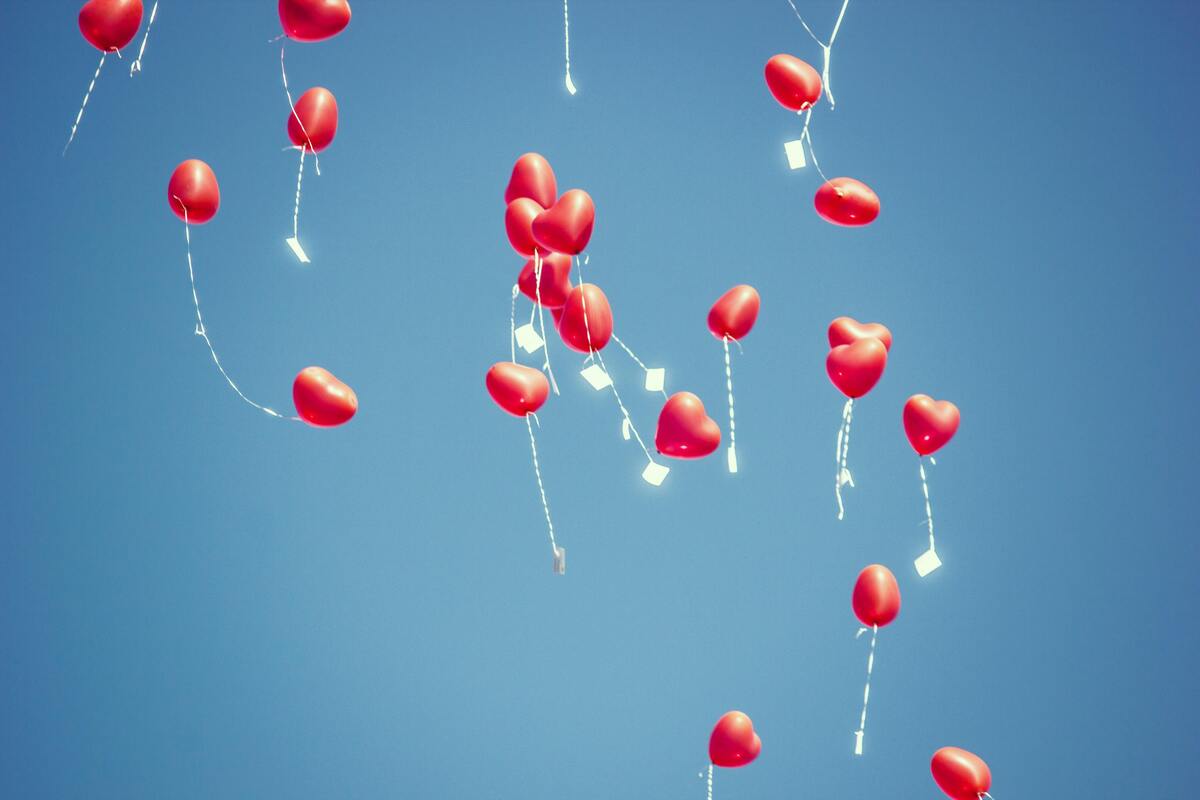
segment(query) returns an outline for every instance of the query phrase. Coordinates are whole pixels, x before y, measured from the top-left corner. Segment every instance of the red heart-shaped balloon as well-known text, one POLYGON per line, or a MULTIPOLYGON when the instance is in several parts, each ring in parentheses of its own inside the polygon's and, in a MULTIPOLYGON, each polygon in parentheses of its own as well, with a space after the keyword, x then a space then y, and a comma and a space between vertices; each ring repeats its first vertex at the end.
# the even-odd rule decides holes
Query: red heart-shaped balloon
POLYGON ((938 450, 952 439, 958 429, 960 421, 960 412, 954 404, 948 401, 936 401, 927 395, 919 394, 909 398, 904 405, 902 418, 905 431, 912 447, 921 456, 930 455, 938 450))
POLYGON ((709 743, 709 759, 716 766, 732 768, 745 766, 755 760, 761 752, 761 739, 754 731, 752 722, 747 715, 739 711, 730 711, 723 715, 714 726, 709 743))
POLYGON ((126 46, 137 34, 143 15, 143 0, 90 0, 82 6, 78 16, 78 23, 82 34, 87 41, 101 51, 109 52, 118 50, 126 46))
POLYGON ((293 398, 295 407, 300 418, 314 427, 334 427, 349 421, 355 414, 358 408, 358 401, 354 391, 325 369, 316 366, 303 369, 296 377, 293 387, 293 398))
POLYGON ((879 323, 860 323, 851 317, 843 316, 835 319, 830 325, 828 331, 829 344, 831 348, 846 344, 850 344, 860 339, 867 338, 875 338, 882 342, 888 351, 892 345, 892 334, 887 327, 879 323))
POLYGON ((853 343, 832 348, 827 357, 827 372, 832 382, 842 393, 851 398, 859 398, 868 393, 876 384, 883 374, 887 360, 887 349, 881 341, 873 337, 858 340, 853 343))
POLYGON ((532 231, 533 222, 544 209, 533 200, 526 198, 518 198, 507 205, 505 213, 505 223, 506 233, 511 245, 517 253, 527 258, 531 258, 538 247, 532 231))
POLYGON ((756 290, 748 285, 738 285, 727 291, 713 305, 708 315, 707 322, 710 331, 717 339, 723 339, 727 336, 732 339, 739 340, 748 334, 755 324, 760 308, 760 297, 756 290))
POLYGON ((677 458, 690 459, 707 456, 719 446, 721 439, 720 427, 706 414, 702 401, 691 392, 678 392, 671 396, 663 406, 658 421, 655 442, 657 450, 664 455, 677 458))
POLYGON ((348 0, 279 0, 278 11, 284 33, 291 39, 302 42, 314 42, 329 38, 341 32, 350 23, 351 11, 348 0))
POLYGON ((572 264, 571 257, 564 254, 552 253, 541 259, 540 287, 535 272, 535 259, 528 260, 519 274, 518 285, 521 291, 531 300, 537 302, 540 294, 541 305, 549 309, 559 308, 564 305, 571 290, 570 272, 572 264))
POLYGON ((528 153, 523 155, 515 162, 510 179, 505 192, 505 204, 520 198, 532 199, 545 209, 553 206, 557 198, 557 187, 555 175, 548 161, 538 153, 528 153))
POLYGON ((611 308, 605 294, 595 284, 585 283, 571 290, 563 307, 558 329, 565 344, 572 349, 582 353, 602 350, 610 340, 613 330, 613 320, 611 308))
POLYGON ((814 198, 815 207, 819 215, 829 222, 845 226, 860 226, 869 224, 876 219, 880 211, 880 201, 875 192, 862 182, 846 177, 840 177, 829 180, 820 186, 814 198))
POLYGON ((931 761, 931 769, 934 780, 942 791, 953 800, 977 800, 991 789, 991 773, 986 763, 973 753, 956 747, 944 747, 935 752, 931 761))
POLYGON ((288 135, 293 144, 298 147, 307 146, 310 152, 319 152, 328 147, 336 135, 338 122, 338 107, 334 95, 323 87, 314 87, 305 92, 295 104, 295 113, 288 116, 287 129, 288 135))
POLYGON ((548 397, 550 387, 545 375, 539 370, 512 362, 498 362, 488 370, 485 381, 488 392, 497 405, 510 414, 521 417, 539 410, 548 397))
POLYGON ((892 572, 884 566, 876 564, 864 568, 857 578, 852 595, 852 608, 857 618, 866 626, 885 626, 894 620, 900 611, 901 597, 897 582, 892 572))
POLYGON ((202 224, 212 219, 218 211, 220 200, 219 187, 214 173, 207 163, 197 159, 187 159, 174 170, 169 180, 167 195, 169 204, 173 212, 181 219, 193 224, 202 224))
POLYGON ((819 74, 811 65, 789 54, 779 54, 772 57, 767 63, 765 69, 765 78, 771 92, 777 101, 787 109, 798 112, 811 108, 819 100, 822 89, 822 82, 819 74))
POLYGON ((544 211, 533 221, 532 233, 539 246, 545 250, 572 255, 577 255, 585 250, 592 234, 595 213, 592 199, 584 190, 573 189, 566 192, 549 208, 544 211))

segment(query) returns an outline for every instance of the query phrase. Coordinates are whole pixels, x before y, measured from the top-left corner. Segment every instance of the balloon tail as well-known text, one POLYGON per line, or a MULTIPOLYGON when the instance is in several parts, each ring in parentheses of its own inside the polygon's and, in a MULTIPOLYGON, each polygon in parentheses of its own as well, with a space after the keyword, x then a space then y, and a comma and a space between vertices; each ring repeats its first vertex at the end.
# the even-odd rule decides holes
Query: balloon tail
POLYGON ((68 141, 64 147, 62 155, 64 156, 74 139, 86 107, 102 69, 107 55, 107 50, 102 55, 97 67, 86 92, 81 105, 71 129, 68 141))
POLYGON ((142 70, 141 62, 146 46, 150 31, 156 17, 158 2, 156 0, 152 8, 151 14, 136 57, 130 67, 130 78, 142 70))
POLYGON ((710 763, 707 770, 707 800, 713 800, 713 769, 714 765, 710 763))
POLYGON ((728 449, 728 471, 735 474, 738 470, 736 452, 734 400, 729 344, 730 338, 727 334, 723 339, 725 370, 727 389, 729 416, 730 445, 728 449))
POLYGON ((838 508, 838 521, 842 520, 844 516, 844 509, 841 491, 843 486, 854 488, 853 478, 848 468, 847 461, 853 405, 853 399, 849 398, 844 406, 841 425, 838 434, 835 449, 835 492, 838 508))
POLYGON ((942 562, 936 553, 933 522, 929 492, 923 458, 919 457, 919 470, 924 500, 929 540, 929 549, 914 561, 914 565, 920 577, 924 577, 941 566, 942 562))
POLYGON ((548 340, 546 336, 544 320, 544 309, 540 297, 540 281, 543 263, 539 251, 535 248, 534 254, 535 264, 535 281, 536 311, 538 315, 541 333, 544 361, 543 368, 547 372, 552 389, 555 395, 560 395, 550 362, 548 348, 548 340))
POLYGON ((614 333, 611 338, 645 373, 645 387, 646 391, 661 393, 665 400, 668 396, 665 390, 665 368, 648 368, 629 347, 614 333))
POLYGON ((569 16, 568 0, 563 0, 564 18, 564 37, 565 59, 565 85, 570 95, 576 95, 577 89, 572 79, 570 68, 569 16))
POLYGON ((541 501, 543 505, 553 557, 552 568, 555 575, 565 575, 566 562, 565 549, 559 547, 556 543, 553 525, 544 488, 532 425, 530 418, 533 414, 525 414, 530 439, 533 464, 541 501))
POLYGON ((306 145, 300 148, 300 156, 294 204, 293 223, 293 236, 287 239, 286 242, 301 263, 310 263, 310 259, 305 252, 298 239, 298 220, 300 208, 302 181, 304 170, 305 157, 308 147, 306 145))
MULTIPOLYGON (((871 679, 877 639, 878 626, 874 625, 870 630, 872 634, 867 664, 867 675, 864 689, 863 704, 860 719, 859 729, 855 732, 855 742, 854 755, 862 755, 862 749, 866 723, 871 679)), ((861 627, 856 638, 859 637, 869 629, 861 627)))

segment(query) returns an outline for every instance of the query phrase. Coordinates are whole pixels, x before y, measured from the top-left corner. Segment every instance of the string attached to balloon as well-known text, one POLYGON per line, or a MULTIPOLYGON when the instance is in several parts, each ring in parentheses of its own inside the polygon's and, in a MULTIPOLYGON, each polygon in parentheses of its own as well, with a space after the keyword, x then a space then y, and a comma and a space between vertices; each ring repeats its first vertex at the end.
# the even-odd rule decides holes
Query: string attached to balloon
POLYGON ((645 372, 645 391, 661 393, 666 400, 668 396, 665 390, 665 368, 649 368, 614 332, 611 339, 645 372))
POLYGON ((158 3, 156 0, 153 6, 149 20, 138 50, 137 56, 130 66, 130 78, 142 70, 141 62, 143 57, 150 31, 155 20, 158 3))
POLYGON ((301 191, 304 166, 306 152, 311 150, 314 154, 314 167, 316 174, 320 176, 319 156, 312 145, 303 121, 297 111, 289 88, 285 65, 285 47, 281 47, 280 59, 282 83, 291 113, 291 117, 299 125, 305 143, 294 148, 300 150, 300 155, 294 205, 293 222, 293 236, 284 240, 301 263, 312 263, 298 240, 298 220, 301 198, 301 191))
MULTIPOLYGON (((100 60, 86 92, 71 129, 68 141, 64 147, 62 154, 64 156, 72 143, 85 110, 105 62, 108 51, 102 53, 100 60)), ((113 51, 118 53, 119 56, 119 51, 113 51)))
POLYGON ((821 47, 823 56, 823 67, 821 75, 821 81, 831 109, 836 105, 830 86, 830 64, 832 48, 841 26, 849 1, 844 0, 829 40, 827 44, 816 35, 800 13, 793 0, 787 1, 804 28, 815 42, 821 47))
MULTIPOLYGON (((539 250, 535 249, 534 254, 535 300, 530 319, 530 327, 536 314, 539 322, 541 346, 544 360, 543 369, 547 372, 552 391, 556 395, 560 394, 552 369, 549 356, 548 341, 545 330, 544 311, 541 291, 543 260, 539 250)), ((519 285, 513 288, 519 291, 519 285)))
POLYGON ((713 777, 714 765, 709 762, 707 769, 707 800, 713 800, 713 777))
POLYGON ((856 580, 852 595, 852 610, 864 627, 859 629, 856 638, 860 638, 868 629, 872 633, 867 663, 866 679, 859 728, 855 732, 854 755, 862 755, 872 674, 877 641, 878 629, 891 623, 898 615, 901 605, 901 598, 897 582, 892 572, 882 565, 874 564, 863 569, 856 580))
POLYGON ((870 689, 870 684, 873 668, 878 630, 878 626, 874 625, 869 628, 860 628, 855 638, 859 638, 870 629, 871 635, 870 648, 867 663, 866 683, 864 687, 863 704, 860 719, 860 725, 856 733, 854 755, 862 755, 862 750, 868 706, 870 689))
POLYGON ((827 333, 830 349, 826 362, 827 373, 831 381, 847 399, 843 407, 842 418, 835 445, 835 494, 839 521, 844 518, 842 487, 854 488, 855 484, 848 466, 848 452, 855 400, 868 394, 884 374, 893 334, 881 323, 860 323, 852 318, 843 316, 835 319, 830 323, 827 333))
POLYGON ((960 421, 959 409, 949 401, 937 401, 926 395, 917 394, 909 398, 903 407, 902 418, 905 433, 918 457, 919 469, 930 547, 913 562, 919 576, 923 578, 943 565, 935 549, 934 529, 924 458, 928 455, 931 465, 937 465, 932 455, 951 440, 957 431, 960 421))
MULTIPOLYGON (((914 564, 919 576, 924 577, 941 566, 941 561, 936 552, 931 504, 923 457, 919 457, 919 474, 921 482, 929 541, 929 549, 915 560, 914 564)), ((931 457, 930 462, 936 465, 936 461, 931 457)))
POLYGON ((844 516, 844 508, 841 493, 842 486, 854 487, 853 478, 848 468, 847 460, 853 409, 853 398, 848 398, 844 406, 835 449, 835 490, 838 508, 838 521, 842 520, 844 516))
POLYGON ((577 93, 577 89, 572 79, 570 68, 569 16, 568 0, 563 0, 564 22, 565 73, 565 84, 569 94, 573 96, 577 93))
POLYGON ((734 399, 732 379, 731 357, 729 344, 732 340, 741 351, 741 339, 749 334, 756 322, 761 303, 760 296, 753 287, 743 284, 729 289, 715 302, 708 313, 707 322, 710 333, 723 344, 729 423, 729 446, 727 450, 727 468, 730 473, 738 473, 735 432, 734 399))

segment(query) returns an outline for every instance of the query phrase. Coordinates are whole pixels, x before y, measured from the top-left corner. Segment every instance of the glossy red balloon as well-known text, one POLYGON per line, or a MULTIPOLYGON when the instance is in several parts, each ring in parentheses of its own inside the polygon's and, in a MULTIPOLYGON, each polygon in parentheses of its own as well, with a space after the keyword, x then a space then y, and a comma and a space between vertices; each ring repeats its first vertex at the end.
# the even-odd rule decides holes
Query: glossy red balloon
POLYGON ((679 392, 672 395, 663 406, 658 421, 655 440, 656 448, 661 454, 675 458, 688 459, 701 458, 710 454, 719 446, 721 439, 720 427, 707 415, 703 404, 697 396, 689 392, 679 392))
POLYGON ((935 752, 931 761, 931 772, 936 783, 945 794, 954 800, 977 800, 991 789, 991 773, 986 763, 973 753, 956 747, 943 747, 935 752))
POLYGON ((892 334, 887 327, 879 323, 860 323, 851 317, 843 316, 835 319, 830 325, 828 331, 829 344, 831 348, 846 344, 850 344, 860 339, 867 338, 875 338, 881 341, 886 349, 890 351, 892 344, 892 334))
POLYGON ((881 341, 873 337, 858 340, 850 344, 834 347, 827 356, 827 372, 831 380, 838 389, 849 398, 859 398, 868 393, 880 379, 886 366, 888 351, 881 341))
POLYGON ((350 23, 351 11, 348 0, 279 0, 278 11, 284 33, 293 40, 303 42, 313 42, 327 39, 341 32, 350 23))
POLYGON ((592 234, 595 213, 592 199, 584 190, 572 189, 564 193, 553 206, 545 210, 534 220, 532 228, 533 235, 539 246, 545 250, 572 255, 577 255, 585 250, 592 234))
POLYGON ((900 611, 901 597, 897 582, 892 572, 884 566, 876 564, 866 567, 858 576, 852 593, 852 607, 857 618, 866 626, 885 626, 894 620, 900 611))
POLYGON ((544 208, 551 208, 557 199, 557 187, 555 175, 548 161, 538 153, 528 153, 523 155, 515 162, 510 179, 505 192, 505 204, 520 198, 532 199, 544 208))
POLYGON ((540 287, 535 272, 535 259, 529 259, 519 274, 518 283, 521 292, 531 300, 536 302, 540 293, 540 303, 546 308, 550 309, 563 307, 572 288, 570 278, 572 262, 571 257, 556 253, 552 253, 541 259, 540 287))
POLYGON ((542 213, 543 208, 534 201, 527 198, 518 198, 507 205, 505 213, 505 226, 507 235, 511 245, 517 253, 527 258, 531 258, 538 247, 532 231, 532 225, 537 216, 542 213))
POLYGON ((181 219, 185 219, 186 207, 186 221, 193 224, 202 224, 212 219, 218 211, 220 200, 219 188, 216 177, 209 165, 199 159, 190 159, 183 162, 174 170, 169 181, 167 192, 168 202, 173 212, 181 219))
POLYGON ((733 768, 745 766, 755 760, 761 752, 761 739, 754 731, 752 722, 748 716, 739 711, 730 711, 723 715, 717 722, 710 737, 709 748, 709 759, 715 766, 733 768))
POLYGON ((951 440, 959 427, 960 413, 957 407, 949 401, 936 401, 927 395, 920 394, 910 397, 903 407, 903 425, 911 445, 920 456, 929 455, 937 451, 951 440))
POLYGON ((878 196, 866 184, 851 178, 841 177, 829 180, 820 186, 814 198, 815 207, 819 215, 829 222, 845 226, 861 226, 869 224, 878 217, 880 210, 880 202, 878 196))
POLYGON ((707 322, 710 331, 718 340, 727 336, 732 339, 739 340, 748 334, 755 324, 760 308, 760 296, 752 286, 742 284, 734 287, 726 292, 714 303, 708 315, 707 322))
POLYGON ((561 337, 566 345, 572 349, 582 353, 588 353, 592 350, 601 351, 608 343, 613 333, 613 320, 611 308, 605 294, 594 284, 586 283, 575 287, 571 290, 564 305, 558 327, 561 337))
POLYGON ((314 427, 334 427, 349 421, 358 410, 358 402, 355 392, 325 369, 316 366, 303 369, 296 377, 293 387, 293 398, 295 407, 300 418, 314 427))
POLYGON ((768 87, 777 101, 787 109, 798 112, 813 107, 821 96, 822 82, 819 73, 809 64, 793 56, 786 54, 777 54, 766 63, 765 76, 768 87))
POLYGON ((295 114, 289 112, 287 124, 288 135, 293 144, 299 147, 307 146, 310 152, 321 152, 332 142, 336 135, 338 122, 338 107, 334 95, 323 87, 315 87, 304 92, 295 104, 295 114))
POLYGON ((548 397, 550 387, 546 376, 539 370, 512 362, 498 362, 489 369, 485 379, 487 390, 496 404, 511 415, 522 417, 540 409, 548 397))
POLYGON ((87 41, 101 51, 109 52, 118 50, 126 46, 137 34, 143 15, 143 0, 90 0, 82 6, 78 16, 78 23, 82 34, 87 41))

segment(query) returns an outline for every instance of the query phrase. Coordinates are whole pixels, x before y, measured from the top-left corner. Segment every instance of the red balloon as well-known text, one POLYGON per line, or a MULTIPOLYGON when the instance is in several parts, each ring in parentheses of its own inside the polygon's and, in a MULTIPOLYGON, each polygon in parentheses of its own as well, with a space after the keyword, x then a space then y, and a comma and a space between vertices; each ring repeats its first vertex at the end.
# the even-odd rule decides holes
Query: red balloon
POLYGON ((515 162, 510 179, 505 192, 505 204, 520 198, 532 199, 545 209, 553 206, 557 198, 557 187, 555 175, 548 161, 538 153, 528 153, 523 155, 515 162))
POLYGON ((864 338, 850 344, 834 347, 827 356, 827 372, 831 380, 838 389, 849 398, 859 398, 868 393, 876 384, 883 374, 887 360, 887 349, 881 341, 875 338, 864 338))
POLYGON ((945 794, 954 800, 977 800, 991 789, 991 773, 986 763, 973 753, 956 747, 943 747, 935 752, 931 761, 931 772, 936 783, 945 794))
POLYGON ((303 42, 314 42, 329 38, 341 32, 349 23, 351 16, 351 10, 347 0, 279 0, 278 11, 284 33, 293 40, 303 42))
POLYGON ((892 344, 892 334, 887 327, 879 323, 860 323, 851 317, 843 316, 835 319, 830 325, 828 331, 829 344, 831 348, 846 344, 850 344, 860 339, 867 338, 875 338, 882 342, 885 348, 890 351, 892 344))
POLYGON ((355 414, 358 408, 358 401, 355 392, 325 369, 316 366, 303 369, 296 377, 293 387, 293 401, 299 417, 314 427, 334 427, 349 421, 355 414))
POLYGON ((216 177, 209 165, 199 159, 189 159, 181 163, 172 174, 168 186, 167 196, 172 211, 181 219, 193 224, 202 224, 212 219, 218 211, 220 200, 219 188, 216 177))
POLYGON ((841 177, 832 179, 821 185, 816 193, 814 203, 818 214, 829 222, 845 226, 860 226, 869 224, 878 217, 880 210, 880 202, 878 196, 866 185, 852 178, 841 177))
POLYGON ((530 300, 537 301, 539 293, 542 306, 549 309, 560 308, 564 305, 571 290, 570 272, 572 264, 571 257, 563 254, 552 253, 541 259, 541 268, 540 287, 535 272, 535 259, 529 259, 519 274, 518 284, 521 290, 530 300))
POLYGON ((892 572, 884 566, 876 564, 864 568, 856 580, 852 596, 852 607, 857 618, 866 626, 886 626, 894 620, 900 611, 901 597, 897 582, 892 572))
POLYGON ((766 63, 765 76, 768 87, 777 101, 787 109, 798 112, 806 110, 816 104, 821 95, 822 87, 821 77, 811 65, 793 56, 786 54, 777 54, 766 63))
POLYGON ((287 129, 288 135, 293 144, 299 147, 307 147, 310 152, 319 152, 328 147, 336 135, 338 122, 338 107, 334 95, 323 87, 314 87, 305 92, 295 104, 295 113, 288 116, 287 129))
POLYGON ((489 393, 496 404, 510 414, 519 417, 523 417, 540 409, 548 397, 550 387, 545 375, 539 370, 512 362, 498 362, 487 371, 485 382, 489 393))
POLYGON ((518 198, 507 205, 505 213, 505 222, 506 232, 511 245, 517 253, 527 258, 532 257, 538 246, 532 232, 532 225, 536 217, 543 212, 543 208, 534 201, 527 198, 518 198))
POLYGON ((546 250, 571 255, 577 255, 585 250, 592 233, 595 212, 592 200, 584 190, 572 189, 564 193, 552 206, 541 213, 533 222, 532 231, 538 245, 546 250))
POLYGON ((82 6, 78 16, 78 23, 82 34, 87 41, 101 51, 109 52, 118 50, 126 46, 137 34, 143 15, 143 0, 90 0, 82 6))
POLYGON ((558 327, 561 337, 566 345, 572 349, 582 353, 588 353, 593 350, 600 351, 607 345, 612 335, 613 327, 612 311, 606 296, 597 285, 586 283, 575 287, 570 292, 564 305, 558 327))
POLYGON ((672 395, 663 406, 658 421, 655 442, 657 450, 662 454, 673 458, 690 459, 701 458, 710 454, 719 446, 721 439, 720 427, 706 414, 703 404, 697 396, 689 392, 679 392, 672 395))
POLYGON ((960 413, 957 407, 949 401, 936 401, 927 395, 919 394, 908 398, 903 409, 903 425, 911 445, 920 456, 929 455, 937 451, 951 440, 959 427, 960 413))
POLYGON ((743 284, 732 288, 725 293, 714 303, 708 315, 707 322, 710 332, 719 340, 727 336, 732 339, 739 340, 748 334, 755 324, 760 308, 760 296, 753 287, 743 284))
POLYGON ((754 731, 752 722, 748 716, 739 711, 730 711, 723 715, 717 722, 710 737, 709 748, 710 761, 717 766, 733 768, 745 766, 755 760, 761 752, 761 739, 754 731))

